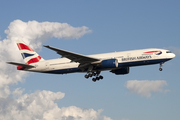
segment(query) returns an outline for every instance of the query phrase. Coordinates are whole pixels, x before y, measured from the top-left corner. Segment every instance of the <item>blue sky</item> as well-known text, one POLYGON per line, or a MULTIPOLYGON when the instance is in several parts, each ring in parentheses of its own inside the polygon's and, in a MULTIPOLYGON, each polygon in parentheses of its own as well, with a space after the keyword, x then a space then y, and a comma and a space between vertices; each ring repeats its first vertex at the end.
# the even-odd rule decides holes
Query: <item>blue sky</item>
MULTIPOLYGON (((18 19, 24 22, 32 21, 34 20, 38 22, 50 22, 67 23, 74 27, 80 27, 84 26, 88 27, 91 32, 83 35, 77 39, 73 38, 69 39, 65 39, 52 37, 47 40, 42 42, 42 44, 52 46, 86 55, 91 54, 147 48, 160 48, 169 49, 176 53, 176 57, 172 60, 166 63, 163 67, 163 71, 159 72, 159 65, 145 66, 130 68, 130 74, 117 76, 107 71, 102 73, 104 79, 95 83, 91 81, 91 79, 86 80, 84 77, 84 73, 77 73, 65 75, 55 75, 35 73, 29 73, 18 82, 9 84, 8 85, 11 91, 17 88, 24 90, 22 95, 28 94, 29 95, 43 90, 55 92, 61 92, 65 94, 64 98, 56 101, 59 108, 74 106, 79 108, 88 110, 92 109, 96 111, 103 109, 100 116, 106 116, 114 120, 167 120, 172 119, 177 120, 180 116, 180 105, 178 104, 180 100, 179 75, 180 43, 180 21, 180 1, 176 0, 169 1, 157 0, 159 1, 151 0, 153 1, 141 0, 135 1, 131 0, 127 1, 117 1, 119 0, 110 1, 106 0, 102 1, 83 1, 78 0, 74 1, 1 1, 0 8, 0 13, 1 17, 0 22, 0 31, 1 41, 3 41, 7 38, 7 34, 4 32, 13 21, 18 19), (147 97, 137 93, 132 93, 126 86, 126 81, 135 80, 142 81, 146 80, 151 81, 156 81, 158 80, 165 81, 167 85, 164 85, 161 92, 151 92, 151 96, 147 97)), ((51 59, 60 57, 57 53, 46 48, 36 50, 45 59, 51 59)), ((16 99, 10 93, 8 98, 16 99)), ((6 75, 12 74, 9 71, 6 75)), ((0 115, 3 116, 2 112, 0 115)))

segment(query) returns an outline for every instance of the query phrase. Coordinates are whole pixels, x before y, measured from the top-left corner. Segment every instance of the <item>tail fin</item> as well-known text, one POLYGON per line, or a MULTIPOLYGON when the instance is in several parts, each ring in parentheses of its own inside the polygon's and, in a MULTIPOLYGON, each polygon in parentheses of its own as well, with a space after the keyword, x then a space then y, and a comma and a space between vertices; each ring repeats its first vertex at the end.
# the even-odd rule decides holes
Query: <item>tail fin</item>
POLYGON ((24 60, 26 64, 36 63, 37 62, 45 60, 40 56, 33 50, 21 40, 17 40, 16 42, 19 49, 24 60))

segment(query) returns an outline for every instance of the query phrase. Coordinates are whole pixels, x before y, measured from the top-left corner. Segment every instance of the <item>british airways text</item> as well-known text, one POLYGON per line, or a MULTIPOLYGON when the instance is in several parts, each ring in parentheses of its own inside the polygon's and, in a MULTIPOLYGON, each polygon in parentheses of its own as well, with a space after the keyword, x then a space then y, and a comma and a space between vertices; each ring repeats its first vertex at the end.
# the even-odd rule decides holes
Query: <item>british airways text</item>
POLYGON ((122 58, 122 61, 130 61, 143 59, 149 59, 153 57, 149 56, 137 56, 139 57, 134 57, 122 58))

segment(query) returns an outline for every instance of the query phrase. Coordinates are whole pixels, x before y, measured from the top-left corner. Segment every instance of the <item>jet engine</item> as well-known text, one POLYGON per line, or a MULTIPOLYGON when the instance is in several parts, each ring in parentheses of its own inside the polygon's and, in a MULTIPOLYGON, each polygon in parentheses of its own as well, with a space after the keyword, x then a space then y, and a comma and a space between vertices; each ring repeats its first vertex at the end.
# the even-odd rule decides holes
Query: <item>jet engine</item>
POLYGON ((117 75, 122 75, 130 73, 129 72, 129 67, 124 67, 119 69, 113 70, 112 70, 109 72, 115 73, 117 75))
POLYGON ((117 68, 118 66, 118 60, 116 59, 106 59, 108 60, 104 60, 101 62, 101 66, 104 68, 117 68))

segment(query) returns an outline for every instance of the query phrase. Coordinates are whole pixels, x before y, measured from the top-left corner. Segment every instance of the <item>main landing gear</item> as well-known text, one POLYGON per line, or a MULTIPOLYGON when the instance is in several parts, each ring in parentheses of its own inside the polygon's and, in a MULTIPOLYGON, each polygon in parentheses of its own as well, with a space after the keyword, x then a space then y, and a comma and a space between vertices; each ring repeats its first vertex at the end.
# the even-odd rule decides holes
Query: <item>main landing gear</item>
POLYGON ((98 80, 103 79, 103 76, 99 75, 101 76, 98 76, 94 78, 92 78, 92 81, 96 82, 98 80))
POLYGON ((161 64, 160 62, 160 66, 159 71, 162 71, 163 70, 162 67, 164 63, 163 61, 161 64))
POLYGON ((92 81, 96 82, 98 80, 103 79, 103 76, 100 75, 99 77, 100 71, 96 71, 98 72, 91 72, 86 74, 85 77, 87 80, 89 77, 96 76, 95 78, 92 78, 92 81))

